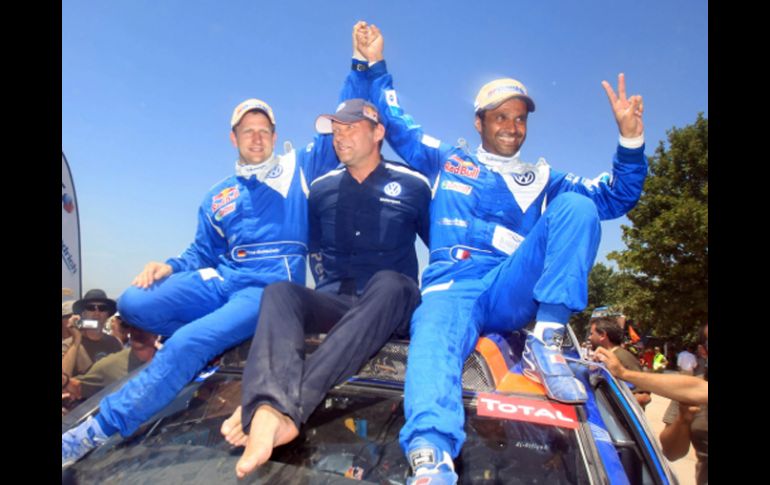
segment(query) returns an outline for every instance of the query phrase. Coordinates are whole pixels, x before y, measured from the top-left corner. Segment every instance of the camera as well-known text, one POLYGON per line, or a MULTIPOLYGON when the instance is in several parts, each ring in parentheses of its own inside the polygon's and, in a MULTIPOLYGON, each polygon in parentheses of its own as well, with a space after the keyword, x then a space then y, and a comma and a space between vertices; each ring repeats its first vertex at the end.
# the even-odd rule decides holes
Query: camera
POLYGON ((97 320, 85 319, 83 319, 79 321, 79 328, 84 329, 98 329, 99 324, 97 320))

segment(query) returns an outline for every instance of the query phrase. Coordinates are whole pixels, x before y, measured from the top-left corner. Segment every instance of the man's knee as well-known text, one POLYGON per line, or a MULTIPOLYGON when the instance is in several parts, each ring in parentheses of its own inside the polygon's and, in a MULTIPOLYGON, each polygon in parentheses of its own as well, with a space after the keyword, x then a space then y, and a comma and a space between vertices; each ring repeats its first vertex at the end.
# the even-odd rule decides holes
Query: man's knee
POLYGON ((597 208, 594 202, 589 198, 583 195, 576 193, 569 192, 561 194, 553 200, 549 207, 552 212, 558 214, 563 215, 572 221, 578 221, 588 223, 599 223, 599 216, 597 208))
POLYGON ((378 295, 386 296, 391 295, 411 300, 416 299, 419 301, 420 295, 419 289, 416 283, 409 277, 401 273, 390 270, 383 270, 374 274, 367 284, 364 293, 371 291, 376 291, 378 295))
POLYGON ((206 337, 201 336, 194 328, 188 325, 181 328, 170 338, 164 343, 163 349, 166 353, 166 357, 176 362, 184 361, 191 364, 191 368, 195 369, 196 372, 212 359, 225 351, 235 345, 231 342, 225 342, 225 339, 213 337, 213 335, 206 337))
POLYGON ((118 299, 117 304, 117 309, 123 320, 134 325, 141 325, 145 321, 148 310, 154 299, 151 290, 145 290, 132 286, 128 287, 118 299))
POLYGON ((280 282, 273 283, 267 286, 264 290, 263 295, 263 299, 281 297, 293 294, 297 292, 299 288, 303 288, 298 285, 289 281, 278 281, 280 282))

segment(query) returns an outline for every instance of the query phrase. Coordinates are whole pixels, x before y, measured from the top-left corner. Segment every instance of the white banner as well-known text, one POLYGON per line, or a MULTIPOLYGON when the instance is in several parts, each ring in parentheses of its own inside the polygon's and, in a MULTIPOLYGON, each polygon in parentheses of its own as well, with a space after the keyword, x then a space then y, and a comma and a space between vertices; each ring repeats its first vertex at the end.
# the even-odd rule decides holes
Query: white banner
POLYGON ((63 299, 70 297, 78 301, 81 297, 81 282, 82 278, 79 225, 79 214, 74 186, 69 166, 64 154, 62 152, 62 295, 63 299))

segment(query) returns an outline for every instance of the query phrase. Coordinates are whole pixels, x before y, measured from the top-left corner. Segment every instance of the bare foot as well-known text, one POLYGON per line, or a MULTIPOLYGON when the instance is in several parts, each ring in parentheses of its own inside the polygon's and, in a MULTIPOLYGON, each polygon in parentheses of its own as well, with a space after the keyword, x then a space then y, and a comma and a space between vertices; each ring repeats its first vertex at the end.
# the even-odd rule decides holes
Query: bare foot
POLYGON ((242 413, 242 409, 239 405, 230 417, 223 422, 220 430, 227 442, 234 446, 245 446, 247 441, 248 436, 242 431, 242 421, 241 417, 242 413))
POLYGON ((268 405, 262 405, 257 409, 251 424, 244 452, 236 465, 236 474, 239 479, 251 473, 259 466, 263 464, 270 458, 273 448, 287 443, 298 437, 299 431, 292 419, 268 405))

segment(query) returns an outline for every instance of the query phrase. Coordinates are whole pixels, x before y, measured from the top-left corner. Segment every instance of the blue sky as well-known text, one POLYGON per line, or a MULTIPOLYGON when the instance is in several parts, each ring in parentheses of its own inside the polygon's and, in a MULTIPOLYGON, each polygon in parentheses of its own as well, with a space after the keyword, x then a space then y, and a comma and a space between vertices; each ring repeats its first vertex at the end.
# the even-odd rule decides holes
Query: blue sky
MULTIPOLYGON (((312 140, 315 116, 335 110, 340 85, 349 68, 352 26, 359 18, 380 26, 385 39, 385 56, 403 107, 433 136, 452 143, 462 136, 474 148, 480 141, 473 127, 473 99, 480 86, 496 77, 514 77, 525 83, 538 108, 531 116, 522 158, 532 162, 544 156, 553 168, 592 178, 609 169, 618 131, 600 83, 604 78, 616 86, 618 72, 625 72, 629 94, 644 95, 646 152, 650 156, 670 128, 693 123, 699 111, 708 115, 708 3, 701 0, 627 2, 595 1, 351 1, 178 1, 118 0, 107 2, 69 0, 62 5, 62 148, 71 166, 80 210, 84 291, 98 286, 116 298, 149 260, 164 260, 183 251, 194 236, 197 208, 209 186, 231 174, 237 154, 228 139, 231 110, 246 97, 259 97, 276 110, 279 152, 286 140, 299 147, 312 140)), ((607 252, 623 248, 620 225, 630 223, 624 218, 602 223, 603 239, 597 261, 604 261, 607 252)))

